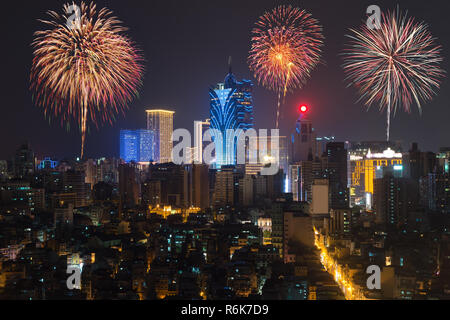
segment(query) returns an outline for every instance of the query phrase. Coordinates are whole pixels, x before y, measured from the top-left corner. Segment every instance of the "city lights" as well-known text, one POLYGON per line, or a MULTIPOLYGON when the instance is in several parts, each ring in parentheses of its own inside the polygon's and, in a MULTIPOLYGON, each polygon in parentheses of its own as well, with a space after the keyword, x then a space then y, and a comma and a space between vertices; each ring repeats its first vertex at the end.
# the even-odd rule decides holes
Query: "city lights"
POLYGON ((301 105, 299 109, 302 114, 306 114, 309 110, 308 106, 305 105, 301 105))

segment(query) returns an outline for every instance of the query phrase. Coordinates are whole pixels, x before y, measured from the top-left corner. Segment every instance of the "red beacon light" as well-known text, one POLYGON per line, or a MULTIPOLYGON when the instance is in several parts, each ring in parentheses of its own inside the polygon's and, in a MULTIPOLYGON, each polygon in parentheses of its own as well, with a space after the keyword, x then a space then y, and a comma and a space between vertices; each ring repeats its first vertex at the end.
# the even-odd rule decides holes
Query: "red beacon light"
POLYGON ((301 113, 303 114, 307 113, 309 109, 306 105, 302 105, 301 107, 300 105, 300 109, 299 107, 301 113))

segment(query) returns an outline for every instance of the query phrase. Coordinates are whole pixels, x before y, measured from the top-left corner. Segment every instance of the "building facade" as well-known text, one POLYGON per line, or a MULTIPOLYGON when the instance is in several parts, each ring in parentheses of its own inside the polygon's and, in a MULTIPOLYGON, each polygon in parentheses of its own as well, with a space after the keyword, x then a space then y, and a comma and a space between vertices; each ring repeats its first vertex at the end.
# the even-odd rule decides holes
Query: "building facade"
POLYGON ((155 158, 154 161, 158 163, 167 163, 172 162, 172 158, 173 144, 172 138, 174 126, 173 125, 173 120, 175 112, 166 110, 147 110, 147 129, 153 131, 155 136, 154 151, 155 158))
POLYGON ((149 130, 121 130, 120 135, 120 155, 121 159, 128 163, 131 162, 142 163, 146 163, 153 162, 155 158, 154 150, 155 144, 155 136, 153 131, 149 130))
POLYGON ((206 146, 206 144, 203 140, 205 137, 206 132, 210 129, 210 119, 208 119, 204 121, 195 121, 194 124, 194 137, 193 158, 193 162, 196 164, 203 164, 203 152, 206 146))
POLYGON ((238 137, 236 134, 237 130, 241 130, 245 131, 253 128, 253 104, 252 93, 253 85, 250 80, 237 81, 230 67, 229 73, 226 77, 224 83, 220 83, 209 92, 210 96, 211 135, 216 147, 216 169, 228 165, 235 165, 237 158, 236 154, 238 137))

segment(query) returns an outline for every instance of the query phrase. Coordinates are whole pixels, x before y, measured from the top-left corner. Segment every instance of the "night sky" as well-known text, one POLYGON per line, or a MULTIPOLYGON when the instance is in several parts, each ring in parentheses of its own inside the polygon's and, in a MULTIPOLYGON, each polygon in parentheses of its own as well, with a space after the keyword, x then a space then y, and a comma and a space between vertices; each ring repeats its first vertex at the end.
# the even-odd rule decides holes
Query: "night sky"
MULTIPOLYGON (((366 7, 377 3, 383 10, 396 8, 398 4, 413 16, 428 23, 432 33, 443 47, 445 60, 443 67, 448 73, 450 57, 450 37, 449 2, 432 0, 385 1, 363 0, 327 1, 320 0, 285 1, 255 0, 158 0, 117 0, 113 1, 96 1, 98 7, 108 6, 129 29, 128 34, 144 52, 147 62, 144 82, 139 98, 133 101, 128 112, 112 126, 105 126, 98 130, 92 126, 87 141, 87 157, 119 156, 119 130, 144 128, 146 124, 145 110, 151 108, 166 108, 176 111, 174 128, 186 128, 193 132, 193 121, 209 118, 209 105, 208 88, 226 77, 228 56, 233 57, 233 70, 237 77, 254 80, 247 64, 252 26, 259 16, 276 5, 291 4, 307 9, 323 25, 326 38, 322 64, 315 71, 307 86, 289 95, 284 109, 283 128, 294 128, 296 117, 296 106, 304 102, 312 107, 310 116, 319 135, 334 135, 339 141, 368 140, 385 140, 386 116, 373 107, 368 113, 363 105, 357 103, 357 91, 346 87, 342 68, 342 51, 348 28, 358 26, 366 19, 366 7)), ((80 151, 80 135, 76 128, 69 132, 57 122, 50 124, 45 118, 41 109, 34 105, 29 90, 29 74, 32 58, 31 44, 34 32, 44 27, 37 19, 46 17, 46 10, 61 11, 64 1, 16 1, 2 2, 1 29, 1 106, 0 129, 1 137, 0 159, 9 159, 21 142, 29 140, 38 157, 50 156, 58 159, 77 156, 80 151)), ((391 135, 393 140, 402 140, 406 148, 413 141, 417 141, 422 150, 437 151, 439 147, 450 146, 449 104, 450 84, 447 78, 433 102, 425 105, 422 117, 415 106, 411 115, 400 112, 393 121, 391 135)), ((256 128, 274 128, 276 113, 276 94, 256 85, 254 92, 254 107, 256 128)))

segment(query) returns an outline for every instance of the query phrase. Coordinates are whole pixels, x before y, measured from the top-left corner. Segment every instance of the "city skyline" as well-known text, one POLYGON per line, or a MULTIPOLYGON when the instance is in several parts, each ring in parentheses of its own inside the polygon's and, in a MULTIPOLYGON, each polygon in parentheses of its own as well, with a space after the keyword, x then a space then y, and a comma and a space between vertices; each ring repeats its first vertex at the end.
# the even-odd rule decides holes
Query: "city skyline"
MULTIPOLYGON (((276 4, 272 1, 242 4, 232 1, 225 4, 205 5, 200 1, 189 4, 172 3, 152 5, 140 11, 157 15, 155 23, 160 23, 168 28, 150 28, 153 32, 143 32, 139 22, 150 23, 130 4, 125 7, 115 2, 108 5, 129 28, 130 35, 143 50, 147 60, 147 70, 143 87, 137 100, 130 105, 130 110, 110 127, 101 127, 99 131, 91 126, 87 144, 87 158, 118 155, 117 141, 120 129, 135 129, 144 128, 145 120, 142 111, 158 105, 168 105, 178 114, 175 118, 175 128, 186 128, 193 131, 192 124, 195 120, 208 118, 209 106, 207 91, 226 72, 228 56, 233 56, 233 68, 237 77, 254 80, 247 66, 250 34, 253 22, 259 15, 276 4), (207 28, 215 22, 207 20, 195 25, 189 24, 189 19, 203 13, 214 20, 225 21, 229 12, 238 12, 231 28, 207 28), (171 18, 165 20, 158 13, 169 10, 189 29, 180 33, 180 29, 170 24, 171 18), (210 41, 219 41, 213 45, 199 45, 206 38, 210 41), (195 47, 208 50, 191 50, 195 47), (186 37, 179 37, 186 32, 186 37)), ((357 102, 356 93, 351 89, 347 89, 343 81, 342 60, 339 56, 347 29, 361 23, 365 17, 366 2, 359 2, 345 10, 332 3, 322 6, 306 0, 303 6, 322 22, 326 39, 323 59, 325 63, 321 64, 306 87, 288 96, 283 112, 282 125, 292 127, 296 125, 289 120, 296 115, 296 107, 303 102, 311 106, 311 116, 317 131, 324 135, 335 136, 338 141, 354 141, 383 140, 384 116, 376 112, 375 108, 366 113, 357 102), (338 19, 331 15, 333 11, 347 19, 338 19)), ((50 124, 33 104, 27 83, 32 50, 30 46, 32 32, 41 25, 36 21, 49 9, 56 8, 61 4, 46 3, 32 4, 25 8, 24 19, 30 19, 16 30, 24 36, 11 39, 16 47, 22 49, 13 57, 9 51, 2 52, 2 58, 12 62, 4 67, 10 76, 2 81, 2 86, 7 93, 4 103, 9 105, 1 127, 3 136, 11 135, 0 152, 0 158, 10 158, 18 144, 28 140, 41 157, 48 156, 58 158, 75 157, 80 153, 74 145, 79 137, 75 125, 68 133, 57 120, 50 124), (7 71, 10 65, 16 67, 22 65, 13 73, 7 71)), ((422 117, 414 109, 411 115, 400 114, 393 119, 392 140, 403 140, 405 149, 413 142, 418 142, 423 149, 435 151, 446 144, 445 138, 449 136, 449 130, 445 123, 449 111, 446 107, 448 80, 444 81, 435 101, 425 105, 422 117)), ((448 45, 444 21, 438 17, 445 10, 422 11, 426 3, 398 1, 400 8, 408 9, 409 14, 427 22, 432 32, 443 46, 445 55, 448 45)), ((255 84, 254 93, 255 124, 257 128, 275 128, 276 99, 271 92, 255 84)), ((395 4, 380 0, 379 4, 383 11, 395 8, 395 4)), ((446 58, 442 67, 448 71, 448 62, 446 58)), ((18 9, 8 4, 12 13, 18 9)), ((98 7, 106 5, 99 0, 98 7)))
POLYGON ((165 306, 180 315, 276 316, 273 301, 386 300, 450 300, 450 120, 449 38, 445 6, 437 7, 435 0, 387 1, 351 0, 347 2, 255 0, 245 1, 168 0, 163 2, 79 1, 55 0, 24 5, 8 3, 2 31, 8 46, 0 52, 3 65, 1 81, 3 112, 0 123, 3 146, 0 150, 0 300, 166 301, 165 306), (206 300, 217 307, 197 307, 206 300))

